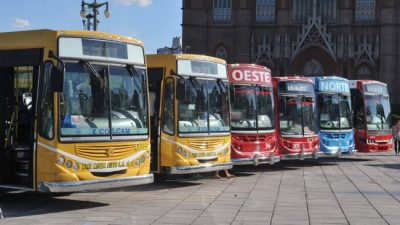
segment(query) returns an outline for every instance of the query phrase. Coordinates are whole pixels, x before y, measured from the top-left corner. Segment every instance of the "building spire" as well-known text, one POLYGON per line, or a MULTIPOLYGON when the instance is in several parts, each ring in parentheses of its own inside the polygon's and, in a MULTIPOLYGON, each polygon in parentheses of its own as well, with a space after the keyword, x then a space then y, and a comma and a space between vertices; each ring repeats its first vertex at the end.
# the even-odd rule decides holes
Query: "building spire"
POLYGON ((316 18, 317 14, 317 0, 313 0, 313 7, 312 5, 313 9, 313 15, 312 15, 314 19, 316 18))

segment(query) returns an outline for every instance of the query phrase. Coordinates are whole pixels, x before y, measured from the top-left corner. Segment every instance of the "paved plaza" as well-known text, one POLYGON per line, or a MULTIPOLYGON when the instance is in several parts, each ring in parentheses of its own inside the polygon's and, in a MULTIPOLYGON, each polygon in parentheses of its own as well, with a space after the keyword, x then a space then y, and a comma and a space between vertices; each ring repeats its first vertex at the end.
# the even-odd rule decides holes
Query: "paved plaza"
POLYGON ((396 156, 392 153, 378 153, 376 154, 359 154, 355 156, 338 159, 325 159, 316 161, 286 161, 273 166, 245 167, 236 168, 234 172, 237 177, 229 180, 219 180, 211 179, 211 175, 204 175, 199 179, 174 179, 141 186, 97 192, 79 193, 68 195, 57 195, 22 193, 0 193, 0 205, 6 218, 0 219, 0 223, 9 225, 18 224, 75 224, 79 225, 128 224, 191 224, 195 225, 228 224, 238 225, 243 224, 352 224, 400 224, 400 156, 396 156))

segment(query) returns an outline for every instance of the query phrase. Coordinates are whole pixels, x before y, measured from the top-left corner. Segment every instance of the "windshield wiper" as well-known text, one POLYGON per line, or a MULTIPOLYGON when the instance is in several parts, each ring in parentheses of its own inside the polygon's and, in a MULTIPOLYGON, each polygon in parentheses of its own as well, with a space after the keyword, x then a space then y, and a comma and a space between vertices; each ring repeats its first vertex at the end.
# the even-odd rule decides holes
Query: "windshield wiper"
POLYGON ((96 77, 100 83, 101 88, 105 88, 107 87, 107 83, 103 80, 96 70, 91 64, 88 60, 81 59, 79 62, 80 64, 85 66, 89 69, 90 73, 96 77))
POLYGON ((126 67, 131 76, 132 77, 136 77, 137 80, 140 80, 136 82, 133 82, 137 89, 137 90, 141 90, 142 88, 140 86, 141 77, 139 73, 136 70, 135 66, 131 64, 127 64, 126 67), (140 83, 138 84, 137 82, 138 82, 140 83))
POLYGON ((226 85, 225 84, 222 80, 223 79, 218 78, 217 81, 218 87, 219 85, 220 90, 225 90, 226 89, 226 85))

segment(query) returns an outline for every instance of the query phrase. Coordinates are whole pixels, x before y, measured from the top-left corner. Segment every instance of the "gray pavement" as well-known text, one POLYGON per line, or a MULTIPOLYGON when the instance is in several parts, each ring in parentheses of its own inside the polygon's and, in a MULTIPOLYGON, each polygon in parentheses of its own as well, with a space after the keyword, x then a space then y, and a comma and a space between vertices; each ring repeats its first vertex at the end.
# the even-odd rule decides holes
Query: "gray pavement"
POLYGON ((381 224, 400 224, 400 156, 396 156, 392 153, 378 153, 376 154, 359 154, 355 156, 338 159, 324 159, 317 161, 287 161, 271 166, 261 166, 257 167, 245 166, 236 168, 234 172, 237 177, 229 180, 213 180, 208 174, 197 180, 171 178, 171 179, 153 184, 98 192, 79 193, 68 195, 58 195, 23 193, 0 193, 0 203, 5 219, 0 219, 0 223, 9 225, 18 224, 96 225, 147 224, 189 224, 198 225, 221 224, 243 225, 272 224, 352 224, 356 225, 381 224))

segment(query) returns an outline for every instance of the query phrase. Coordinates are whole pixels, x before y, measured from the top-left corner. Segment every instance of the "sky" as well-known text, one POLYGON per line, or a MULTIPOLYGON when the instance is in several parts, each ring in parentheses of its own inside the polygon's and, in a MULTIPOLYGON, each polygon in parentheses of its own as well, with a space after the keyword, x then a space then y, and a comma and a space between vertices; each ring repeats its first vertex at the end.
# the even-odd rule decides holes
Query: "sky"
MULTIPOLYGON (((107 19, 104 15, 105 6, 99 9, 100 12, 98 30, 123 35, 135 37, 144 41, 146 53, 156 53, 156 49, 165 46, 171 46, 173 37, 177 36, 181 36, 182 10, 181 12, 182 0, 108 0, 111 16, 107 19)), ((0 28, 0 32, 39 29, 69 29, 78 30, 83 29, 82 20, 80 16, 81 4, 81 0, 1 0, 0 28)), ((104 0, 98 0, 98 4, 106 1, 104 0)), ((90 4, 94 0, 85 0, 90 4)))

